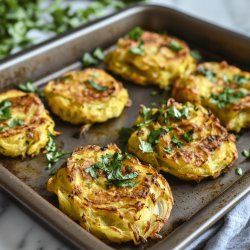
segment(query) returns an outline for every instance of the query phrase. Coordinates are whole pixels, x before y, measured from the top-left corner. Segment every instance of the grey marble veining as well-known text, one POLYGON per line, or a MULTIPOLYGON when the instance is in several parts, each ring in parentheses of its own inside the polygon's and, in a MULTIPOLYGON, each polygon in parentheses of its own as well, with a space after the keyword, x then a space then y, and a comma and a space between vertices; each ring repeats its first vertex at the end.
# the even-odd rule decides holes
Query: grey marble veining
MULTIPOLYGON (((65 250, 69 249, 64 244, 54 237, 54 235, 47 231, 45 227, 40 226, 38 222, 33 220, 32 218, 11 200, 0 190, 0 250, 14 250, 18 249, 31 250, 65 250)), ((249 13, 250 7, 250 0, 152 0, 153 3, 159 3, 170 6, 195 16, 210 22, 214 23, 241 33, 250 36, 250 17, 249 13)))

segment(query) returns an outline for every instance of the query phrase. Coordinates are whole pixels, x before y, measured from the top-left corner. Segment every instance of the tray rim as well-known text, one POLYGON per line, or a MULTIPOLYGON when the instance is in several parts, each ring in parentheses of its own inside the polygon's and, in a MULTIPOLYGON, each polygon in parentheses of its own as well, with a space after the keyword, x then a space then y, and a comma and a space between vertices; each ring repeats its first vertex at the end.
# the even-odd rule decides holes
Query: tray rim
MULTIPOLYGON (((0 164, 0 187, 12 196, 34 214, 45 222, 45 223, 62 236, 80 248, 85 247, 88 249, 101 249, 108 250, 115 249, 104 243, 82 228, 65 215, 56 207, 52 205, 30 187, 20 180, 13 174, 0 164), (62 231, 62 223, 57 224, 57 220, 50 215, 48 220, 43 212, 41 215, 40 204, 44 205, 54 216, 60 214, 60 218, 71 224, 72 222, 76 225, 75 228, 81 231, 81 236, 84 234, 88 240, 85 246, 84 244, 79 245, 78 239, 73 236, 73 239, 71 238, 62 231), (21 191, 26 191, 28 194, 33 196, 37 203, 30 202, 21 191), (14 188, 10 183, 14 182, 18 188, 14 188)), ((75 36, 80 32, 86 32, 99 26, 105 25, 106 22, 114 21, 133 12, 139 13, 145 11, 156 8, 162 8, 182 15, 216 29, 230 34, 230 35, 250 42, 250 37, 206 21, 192 16, 187 13, 174 9, 168 6, 164 6, 155 4, 137 4, 123 10, 96 20, 72 30, 61 34, 36 45, 32 46, 6 58, 0 61, 0 71, 13 65, 36 54, 39 48, 47 48, 57 46, 62 38, 74 39, 75 36)), ((216 207, 216 202, 224 199, 223 197, 225 193, 229 193, 227 201, 224 200, 226 206, 218 212, 213 214, 206 224, 206 222, 200 223, 199 227, 200 229, 191 234, 182 241, 172 243, 176 246, 168 249, 183 249, 198 236, 222 217, 226 213, 230 210, 245 196, 250 192, 250 186, 247 184, 250 180, 250 173, 248 172, 243 176, 237 180, 229 187, 214 199, 206 206, 196 213, 193 217, 196 217, 210 206, 216 207), (240 193, 231 192, 235 189, 233 187, 239 184, 243 185, 240 193)), ((151 249, 165 249, 164 246, 168 243, 164 241, 169 241, 169 237, 164 238, 166 239, 148 248, 151 249)), ((172 233, 176 234, 186 226, 190 227, 191 220, 186 222, 172 233)))

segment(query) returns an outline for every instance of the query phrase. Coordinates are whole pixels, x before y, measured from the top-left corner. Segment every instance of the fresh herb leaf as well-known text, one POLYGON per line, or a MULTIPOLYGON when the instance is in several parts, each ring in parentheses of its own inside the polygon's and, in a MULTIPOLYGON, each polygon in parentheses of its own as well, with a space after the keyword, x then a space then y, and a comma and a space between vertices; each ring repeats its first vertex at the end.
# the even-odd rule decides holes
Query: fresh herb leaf
POLYGON ((138 45, 136 46, 138 47, 133 47, 129 49, 131 50, 129 50, 132 54, 137 55, 143 55, 144 53, 144 46, 142 41, 139 41, 138 45))
POLYGON ((0 120, 6 120, 11 118, 11 115, 10 108, 12 104, 11 101, 5 100, 1 102, 0 103, 0 120))
POLYGON ((180 112, 181 112, 182 118, 186 118, 186 120, 189 116, 189 111, 188 106, 187 108, 186 106, 182 108, 180 112))
POLYGON ((173 50, 178 52, 182 50, 183 48, 180 44, 180 43, 174 40, 173 40, 169 43, 169 47, 173 50))
POLYGON ((193 135, 194 131, 192 130, 185 132, 183 135, 184 140, 187 142, 189 142, 193 141, 193 135))
POLYGON ((182 116, 181 112, 174 106, 172 107, 170 107, 167 111, 167 115, 170 117, 177 118, 175 119, 180 119, 182 116))
POLYGON ((197 50, 191 50, 190 53, 193 58, 198 61, 201 61, 202 60, 202 56, 200 52, 197 50))
POLYGON ((139 139, 140 143, 139 144, 139 149, 144 153, 149 153, 153 152, 153 150, 152 146, 149 142, 143 141, 140 137, 139 139))
POLYGON ((173 150, 172 147, 166 147, 168 148, 164 148, 164 152, 168 154, 171 154, 173 150))
POLYGON ((249 82, 250 80, 250 78, 245 77, 247 76, 241 75, 234 75, 232 81, 239 86, 243 85, 249 82))
POLYGON ((143 30, 139 27, 135 27, 135 28, 131 30, 128 34, 129 38, 133 40, 139 41, 140 40, 143 33, 143 30))
POLYGON ((97 170, 94 166, 92 166, 85 169, 86 174, 87 173, 93 178, 97 178, 98 177, 97 170))
POLYGON ((241 168, 236 168, 235 171, 236 174, 241 176, 242 174, 243 176, 243 172, 241 168))
POLYGON ((171 140, 172 143, 179 148, 183 147, 185 145, 174 135, 171 140))
POLYGON ((245 150, 242 151, 242 155, 247 158, 250 158, 250 150, 245 149, 245 150))
POLYGON ((213 82, 215 81, 216 73, 211 70, 207 69, 203 66, 199 66, 196 71, 200 74, 206 77, 212 82, 213 82))
POLYGON ((148 138, 148 142, 153 145, 157 144, 159 142, 159 138, 160 136, 165 134, 172 130, 172 128, 158 128, 160 129, 152 130, 150 133, 148 138))
POLYGON ((88 81, 91 86, 92 87, 96 90, 100 92, 106 91, 108 88, 109 87, 100 85, 94 81, 92 80, 88 80, 88 81))
POLYGON ((71 154, 66 152, 58 150, 55 141, 55 137, 53 135, 49 134, 49 139, 46 148, 46 157, 48 161, 48 169, 51 169, 55 163, 59 161, 64 155, 71 154))
POLYGON ((6 127, 4 126, 0 126, 0 133, 5 131, 6 127))
POLYGON ((238 101, 247 95, 247 91, 244 89, 240 89, 238 90, 227 87, 225 88, 224 88, 223 92, 219 94, 211 94, 211 96, 210 98, 216 103, 219 108, 225 108, 227 105, 232 104, 238 101))
POLYGON ((98 64, 98 60, 93 57, 90 53, 84 53, 82 60, 84 66, 86 67, 98 64))
POLYGON ((38 88, 31 83, 33 82, 28 81, 28 82, 21 84, 19 84, 18 88, 23 91, 25 92, 32 93, 37 92, 38 88))
POLYGON ((93 53, 93 55, 97 60, 102 61, 103 61, 103 60, 105 57, 103 50, 100 48, 96 48, 93 53))
POLYGON ((24 121, 19 119, 14 118, 8 121, 8 125, 11 129, 12 128, 19 126, 23 126, 25 124, 24 121))

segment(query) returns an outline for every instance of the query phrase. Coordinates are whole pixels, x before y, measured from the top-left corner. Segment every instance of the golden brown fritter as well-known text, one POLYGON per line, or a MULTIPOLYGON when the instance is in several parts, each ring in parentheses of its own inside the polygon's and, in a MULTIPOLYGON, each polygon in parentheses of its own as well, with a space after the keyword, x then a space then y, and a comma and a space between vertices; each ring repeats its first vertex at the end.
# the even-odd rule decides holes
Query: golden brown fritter
POLYGON ((170 188, 166 180, 155 169, 148 165, 141 164, 139 160, 134 156, 122 153, 116 145, 111 144, 106 147, 102 147, 91 145, 76 149, 63 167, 52 177, 48 181, 48 190, 54 193, 58 196, 60 208, 63 212, 76 221, 83 227, 102 240, 120 243, 132 240, 135 244, 145 241, 149 238, 154 238, 168 219, 173 204, 173 200, 170 188))
POLYGON ((53 121, 48 114, 41 101, 35 94, 22 92, 17 90, 11 90, 0 93, 0 154, 12 157, 20 156, 24 157, 28 155, 33 156, 39 154, 40 150, 45 147, 49 139, 49 135, 55 135, 54 127, 55 125, 53 121))
POLYGON ((199 64, 196 71, 186 78, 179 79, 174 85, 172 92, 172 96, 179 101, 189 101, 198 103, 212 110, 213 113, 218 117, 228 130, 239 132, 242 128, 246 128, 250 126, 250 72, 245 72, 236 67, 229 65, 225 62, 217 63, 216 61, 199 64))
POLYGON ((130 80, 138 84, 144 85, 151 84, 157 85, 161 88, 165 88, 169 86, 177 76, 183 76, 190 73, 191 71, 195 69, 195 60, 191 57, 189 48, 185 42, 171 36, 145 31, 141 31, 140 35, 135 36, 135 30, 140 28, 131 31, 128 36, 119 39, 116 48, 107 54, 105 61, 110 70, 126 79, 130 80))
POLYGON ((167 104, 158 109, 155 108, 151 109, 143 106, 135 123, 135 130, 131 135, 128 142, 128 150, 133 153, 141 160, 150 164, 159 170, 169 173, 184 180, 193 180, 197 182, 207 177, 218 177, 227 167, 231 166, 234 161, 237 157, 237 152, 235 144, 235 139, 233 135, 228 134, 227 130, 222 126, 217 118, 200 105, 194 105, 190 103, 182 104, 175 102, 174 99, 170 99, 167 104))
POLYGON ((128 102, 128 93, 121 83, 117 81, 111 76, 104 71, 100 69, 89 68, 81 71, 68 72, 57 80, 49 82, 45 88, 44 93, 50 107, 54 113, 64 120, 74 124, 89 123, 104 122, 108 120, 119 116, 128 102))

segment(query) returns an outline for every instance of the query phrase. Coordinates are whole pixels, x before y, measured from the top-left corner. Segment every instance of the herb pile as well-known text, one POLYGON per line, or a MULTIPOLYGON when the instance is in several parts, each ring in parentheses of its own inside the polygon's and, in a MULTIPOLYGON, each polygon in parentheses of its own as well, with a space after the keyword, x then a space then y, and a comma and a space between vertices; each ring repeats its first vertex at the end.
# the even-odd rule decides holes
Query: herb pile
POLYGON ((143 55, 144 53, 144 45, 142 40, 141 37, 143 33, 143 30, 139 27, 137 27, 133 29, 128 33, 128 37, 133 40, 138 41, 138 43, 136 47, 131 47, 129 51, 133 54, 136 55, 143 55))
POLYGON ((132 3, 140 2, 140 0, 127 0, 123 1, 113 0, 103 0, 87 1, 88 5, 86 8, 74 10, 71 6, 71 4, 61 0, 51 1, 46 7, 42 0, 7 0, 1 1, 0 12, 0 21, 1 25, 0 30, 0 60, 18 49, 22 49, 38 42, 38 41, 30 36, 29 33, 35 30, 39 30, 39 32, 49 32, 49 34, 59 34, 72 28, 77 27, 81 24, 88 22, 89 20, 104 14, 106 9, 116 10, 121 9, 132 3))
MULTIPOLYGON (((85 169, 85 172, 89 174, 92 178, 98 178, 98 171, 101 170, 106 174, 107 182, 107 186, 116 185, 114 186, 123 187, 133 187, 137 183, 134 179, 140 174, 136 171, 132 172, 123 175, 122 171, 123 161, 126 159, 132 157, 129 155, 124 155, 120 153, 117 152, 113 154, 114 155, 110 154, 102 155, 98 162, 91 166, 85 169)), ((130 168, 130 172, 133 169, 131 168, 130 168)))
POLYGON ((24 121, 20 119, 14 118, 12 118, 11 114, 11 110, 12 102, 7 100, 3 100, 5 101, 0 102, 0 121, 4 121, 9 120, 7 123, 7 126, 1 125, 0 128, 0 132, 4 132, 7 127, 12 128, 19 126, 21 126, 25 125, 24 121))
POLYGON ((211 70, 204 68, 206 67, 200 66, 199 66, 196 71, 197 73, 202 75, 208 78, 211 82, 215 82, 216 73, 211 70))
POLYGON ((229 105, 235 103, 247 95, 247 91, 244 89, 234 89, 229 87, 225 87, 222 93, 218 94, 211 94, 211 96, 210 98, 216 103, 219 108, 224 108, 229 105))

